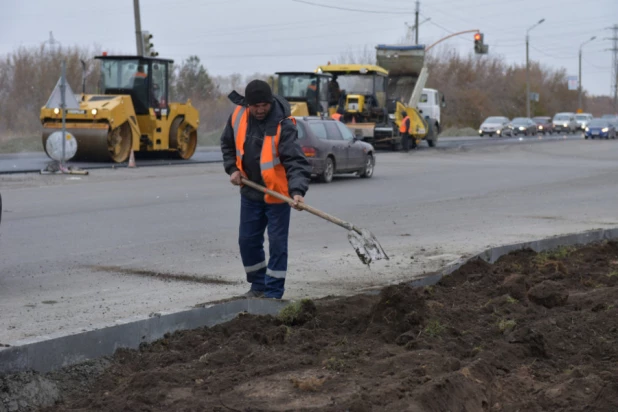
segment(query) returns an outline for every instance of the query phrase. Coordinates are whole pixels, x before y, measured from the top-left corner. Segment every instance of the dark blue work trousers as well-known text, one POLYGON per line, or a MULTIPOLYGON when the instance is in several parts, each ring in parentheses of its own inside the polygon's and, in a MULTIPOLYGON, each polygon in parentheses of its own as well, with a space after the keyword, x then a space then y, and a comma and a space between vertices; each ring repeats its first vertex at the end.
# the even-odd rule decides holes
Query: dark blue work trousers
POLYGON ((252 290, 264 292, 266 298, 275 298, 279 299, 283 296, 285 280, 287 271, 288 249, 288 239, 291 207, 287 203, 277 204, 269 204, 264 202, 251 200, 241 195, 241 206, 239 236, 239 243, 241 255, 247 278, 252 290), (269 252, 269 259, 266 263, 264 247, 264 233, 268 228, 269 252))

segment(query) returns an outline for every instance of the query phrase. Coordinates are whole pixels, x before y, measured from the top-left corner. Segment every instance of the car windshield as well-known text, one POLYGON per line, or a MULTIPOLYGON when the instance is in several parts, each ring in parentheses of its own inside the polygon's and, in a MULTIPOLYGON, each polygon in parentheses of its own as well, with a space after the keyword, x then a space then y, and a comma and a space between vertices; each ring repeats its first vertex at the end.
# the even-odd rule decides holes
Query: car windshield
POLYGON ((609 123, 608 120, 604 119, 594 119, 592 120, 591 120, 588 126, 591 127, 604 127, 608 126, 609 123))
POLYGON ((514 118, 512 122, 512 123, 517 124, 524 124, 528 123, 528 119, 526 118, 514 118))
POLYGON ((586 115, 576 115, 575 118, 577 120, 588 120, 589 117, 586 115))
POLYGON ((345 90, 349 94, 374 94, 374 75, 339 75, 338 80, 340 90, 345 90))
POLYGON ((550 119, 547 117, 534 117, 536 118, 531 119, 537 123, 545 123, 550 119))
POLYGON ((565 115, 556 115, 554 118, 554 120, 559 121, 568 121, 570 119, 570 115, 563 114, 565 115))
POLYGON ((483 122, 486 123, 502 123, 506 121, 508 121, 503 117, 489 117, 483 122))

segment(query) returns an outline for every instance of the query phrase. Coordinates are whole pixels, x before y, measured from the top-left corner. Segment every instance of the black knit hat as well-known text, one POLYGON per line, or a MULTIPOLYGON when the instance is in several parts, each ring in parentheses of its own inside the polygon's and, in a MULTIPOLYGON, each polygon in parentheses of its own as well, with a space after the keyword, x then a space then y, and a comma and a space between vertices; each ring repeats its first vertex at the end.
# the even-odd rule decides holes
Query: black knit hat
POLYGON ((246 86, 245 93, 245 100, 248 105, 253 105, 261 103, 272 103, 273 99, 272 91, 268 83, 264 81, 260 80, 253 80, 246 86))

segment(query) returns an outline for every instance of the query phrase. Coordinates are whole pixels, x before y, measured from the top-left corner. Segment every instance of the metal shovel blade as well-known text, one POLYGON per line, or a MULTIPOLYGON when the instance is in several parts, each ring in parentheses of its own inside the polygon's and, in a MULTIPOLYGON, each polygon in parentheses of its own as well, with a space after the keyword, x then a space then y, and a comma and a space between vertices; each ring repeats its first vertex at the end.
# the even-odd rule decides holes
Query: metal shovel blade
POLYGON ((376 238, 369 230, 363 229, 358 229, 358 231, 352 230, 348 231, 348 240, 353 247, 361 261, 366 265, 370 265, 373 261, 383 259, 389 260, 389 258, 376 238))

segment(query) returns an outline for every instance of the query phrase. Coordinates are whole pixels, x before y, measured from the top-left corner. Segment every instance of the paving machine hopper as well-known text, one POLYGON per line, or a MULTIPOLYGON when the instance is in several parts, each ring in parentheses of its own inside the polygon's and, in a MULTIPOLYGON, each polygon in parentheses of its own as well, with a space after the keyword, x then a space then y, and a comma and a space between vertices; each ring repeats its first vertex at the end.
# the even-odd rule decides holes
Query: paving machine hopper
MULTIPOLYGON (((66 108, 66 129, 77 139, 77 152, 73 160, 126 162, 132 149, 135 152, 170 152, 182 159, 190 159, 196 150, 199 121, 198 111, 192 106, 190 100, 185 103, 170 103, 168 99, 169 75, 173 61, 164 59, 136 56, 99 56, 94 59, 100 60, 101 74, 100 94, 86 94, 76 95, 77 105, 73 108, 66 108)), ((62 127, 62 109, 51 100, 41 109, 40 118, 44 128, 42 138, 44 149, 49 135, 62 127)))
POLYGON ((387 93, 388 99, 387 108, 389 114, 396 124, 400 124, 403 117, 400 112, 405 111, 411 120, 410 131, 411 136, 419 142, 423 139, 428 141, 429 146, 435 146, 437 139, 437 133, 433 129, 431 124, 417 108, 421 96, 428 77, 428 71, 425 65, 425 45, 408 46, 402 45, 377 45, 376 50, 376 60, 379 66, 388 70, 388 78, 387 93))

